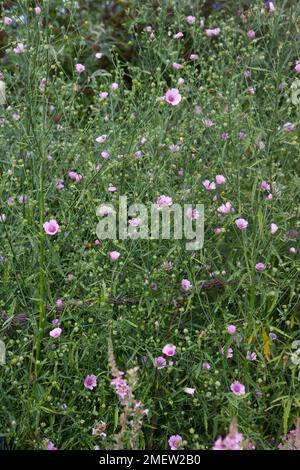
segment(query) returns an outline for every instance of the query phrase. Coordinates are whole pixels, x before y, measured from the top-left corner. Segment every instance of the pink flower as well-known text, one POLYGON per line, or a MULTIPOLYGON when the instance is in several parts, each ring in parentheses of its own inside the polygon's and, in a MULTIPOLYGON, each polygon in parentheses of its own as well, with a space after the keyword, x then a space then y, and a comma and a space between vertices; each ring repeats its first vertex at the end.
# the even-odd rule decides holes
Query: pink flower
POLYGON ((239 140, 244 140, 246 136, 247 135, 243 132, 239 132, 239 140))
POLYGON ((80 74, 84 72, 85 68, 86 67, 82 64, 79 63, 75 65, 75 70, 77 74, 80 74))
POLYGON ((175 346, 171 344, 167 344, 167 346, 166 344, 162 350, 163 354, 164 354, 169 357, 171 357, 175 355, 176 351, 176 346, 175 346))
POLYGON ((155 363, 155 367, 159 370, 164 368, 165 366, 166 368, 166 361, 164 357, 161 356, 157 356, 159 357, 156 357, 154 363, 155 363))
POLYGON ((107 135, 105 134, 103 135, 98 136, 96 139, 95 139, 97 143, 105 143, 107 139, 107 135))
POLYGON ((18 43, 16 47, 16 48, 13 49, 13 51, 17 54, 21 54, 25 52, 25 47, 23 43, 18 43))
POLYGON ((91 390, 96 387, 97 383, 97 377, 95 375, 91 374, 92 375, 87 375, 84 381, 84 387, 91 390))
POLYGON ((82 175, 76 172, 72 171, 71 170, 68 174, 69 178, 76 182, 80 182, 82 179, 83 178, 82 175))
POLYGON ((189 395, 193 396, 195 392, 195 389, 194 388, 186 387, 184 390, 184 392, 188 394, 189 395))
POLYGON ((255 94, 256 92, 256 88, 255 86, 251 86, 247 88, 247 93, 251 95, 255 94))
POLYGON ((181 100, 181 96, 178 89, 174 88, 173 88, 169 90, 168 90, 165 95, 165 101, 173 106, 175 106, 179 104, 181 100))
POLYGON ((189 208, 186 213, 187 217, 191 220, 197 220, 200 216, 200 212, 195 209, 193 209, 189 208))
POLYGON ((151 33, 152 31, 152 29, 151 25, 147 25, 146 27, 146 31, 147 33, 151 33))
POLYGON ((214 182, 210 182, 209 180, 204 180, 202 183, 205 189, 209 190, 212 191, 210 190, 215 190, 216 188, 216 186, 214 182))
POLYGON ((191 284, 189 280, 187 279, 182 279, 181 284, 182 289, 186 290, 186 291, 190 289, 191 288, 191 284))
POLYGON ((195 23, 196 17, 191 15, 187 16, 186 19, 187 23, 191 25, 195 23))
POLYGON ((107 189, 108 192, 114 192, 118 189, 114 186, 112 185, 109 185, 109 187, 107 189))
POLYGON ((4 25, 9 26, 13 23, 13 20, 12 19, 8 17, 4 17, 3 21, 4 25))
POLYGON ((278 227, 275 223, 271 223, 271 234, 275 234, 278 230, 278 227))
POLYGON ((264 263, 260 262, 255 265, 255 269, 258 271, 264 271, 266 269, 266 265, 264 263))
MULTIPOLYGON (((233 356, 233 350, 232 348, 228 348, 226 355, 227 359, 231 359, 233 356)), ((224 354, 224 347, 222 347, 220 351, 223 356, 224 354)))
POLYGON ((297 253, 297 249, 294 247, 290 247, 289 250, 290 254, 296 255, 297 253))
POLYGON ((220 34, 221 30, 220 28, 215 28, 213 29, 206 29, 206 32, 207 36, 212 37, 218 36, 220 34))
POLYGON ((225 184, 226 180, 226 178, 222 175, 216 175, 215 180, 216 180, 216 184, 219 185, 225 184))
POLYGON ((231 384, 230 388, 234 395, 239 396, 244 395, 245 393, 245 386, 238 381, 236 380, 231 384))
POLYGON ((43 226, 45 233, 52 236, 56 235, 60 229, 60 228, 56 220, 55 219, 51 219, 50 221, 44 223, 43 226))
POLYGON ((155 206, 158 210, 161 210, 163 208, 172 206, 173 202, 172 203, 172 198, 168 196, 162 195, 157 199, 155 206))
POLYGON ((198 54, 192 53, 189 58, 190 58, 190 60, 194 61, 198 59, 200 57, 197 55, 198 54))
POLYGON ((175 70, 179 70, 183 68, 183 65, 178 63, 173 63, 172 65, 175 70))
POLYGON ((271 188, 270 184, 267 181, 263 180, 260 184, 260 188, 264 191, 269 191, 271 188))
POLYGON ((35 7, 34 10, 36 15, 39 16, 40 15, 42 10, 41 9, 40 7, 35 7))
POLYGON ((234 210, 230 202, 226 202, 226 203, 220 206, 217 210, 219 213, 226 214, 231 213, 229 212, 234 212, 234 210))
POLYGON ((208 119, 203 120, 203 122, 205 126, 205 127, 209 128, 214 126, 215 124, 211 119, 207 118, 208 119))
POLYGON ((60 320, 58 319, 53 319, 52 322, 51 321, 53 327, 59 327, 60 325, 60 320))
POLYGON ((289 133, 293 131, 295 129, 296 125, 296 124, 289 122, 286 123, 282 126, 285 131, 289 133))
POLYGON ((297 63, 295 67, 295 70, 297 74, 300 74, 300 63, 297 63))
POLYGON ((102 151, 101 153, 101 157, 105 159, 109 159, 110 157, 110 153, 107 151, 102 151))
POLYGON ((106 91, 102 92, 99 94, 100 99, 103 100, 107 99, 108 95, 109 95, 108 92, 104 92, 106 91))
POLYGON ((255 352, 247 351, 246 359, 250 361, 255 361, 257 358, 257 356, 255 352))
POLYGON ((98 51, 95 55, 96 59, 100 60, 102 58, 103 54, 99 52, 98 51))
POLYGON ((177 83, 179 84, 177 85, 182 85, 186 82, 185 81, 184 79, 180 77, 181 78, 179 78, 177 83))
POLYGON ((119 87, 118 83, 114 82, 110 85, 112 90, 116 91, 119 87))
POLYGON ((62 329, 58 327, 56 328, 55 328, 49 332, 49 335, 53 338, 59 338, 62 332, 62 329))
POLYGON ((116 389, 115 390, 120 399, 123 400, 125 399, 127 395, 129 390, 129 386, 127 381, 126 380, 122 378, 123 374, 123 372, 119 372, 119 374, 116 378, 111 381, 111 386, 116 389))
POLYGON ((141 224, 141 220, 138 218, 132 218, 134 219, 130 219, 128 222, 130 226, 131 225, 133 227, 137 227, 141 224))
POLYGON ((55 183, 55 186, 57 190, 60 190, 64 188, 64 183, 63 179, 57 179, 55 183))
POLYGON ((243 434, 239 433, 235 422, 232 422, 230 426, 229 433, 225 438, 219 437, 215 442, 212 450, 223 451, 237 451, 242 450, 242 446, 241 445, 244 439, 244 438, 243 434))
POLYGON ((228 132, 223 132, 221 135, 221 139, 225 141, 227 141, 229 138, 230 137, 228 132))
POLYGON ((178 450, 182 448, 183 446, 183 441, 181 436, 179 435, 173 435, 169 438, 168 443, 169 445, 171 450, 178 450))
POLYGON ((227 328, 228 333, 231 334, 235 334, 237 329, 235 325, 229 325, 227 328))
POLYGON ((181 32, 177 32, 179 33, 176 33, 174 37, 177 39, 180 39, 185 35, 181 32))
POLYGON ((254 30, 249 30, 247 33, 247 37, 252 40, 253 39, 255 38, 256 34, 254 30))
POLYGON ((52 451, 56 451, 57 449, 53 443, 53 441, 52 443, 49 439, 45 439, 45 442, 47 450, 52 451))
POLYGON ((248 226, 248 221, 242 218, 238 218, 240 219, 236 219, 235 222, 236 226, 241 230, 245 230, 248 226))
POLYGON ((56 301, 56 306, 60 308, 61 307, 63 306, 63 300, 60 298, 59 297, 56 301))
POLYGON ((205 370, 208 370, 212 367, 211 366, 208 362, 205 362, 202 364, 202 368, 205 370))
POLYGON ((112 251, 108 253, 110 258, 111 258, 112 261, 116 261, 120 256, 120 253, 117 251, 112 251))

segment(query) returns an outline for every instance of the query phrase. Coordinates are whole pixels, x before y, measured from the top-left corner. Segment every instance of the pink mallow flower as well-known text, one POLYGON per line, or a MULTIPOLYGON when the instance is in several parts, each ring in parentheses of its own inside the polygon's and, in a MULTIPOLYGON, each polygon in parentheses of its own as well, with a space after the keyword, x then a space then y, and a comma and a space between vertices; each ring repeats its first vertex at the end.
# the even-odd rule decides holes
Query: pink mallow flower
POLYGON ((156 357, 154 361, 155 367, 159 370, 164 368, 165 366, 166 368, 166 361, 164 357, 160 356, 159 356, 157 357, 156 357))
POLYGON ((236 380, 230 386, 230 388, 233 394, 237 396, 245 395, 245 386, 243 384, 236 380))
POLYGON ((215 180, 216 180, 216 184, 219 185, 225 184, 226 180, 225 176, 221 175, 216 175, 215 180))
POLYGON ((18 43, 16 47, 13 50, 15 54, 21 54, 25 52, 25 47, 23 43, 18 43))
POLYGON ((187 279, 182 279, 181 281, 181 285, 182 289, 186 290, 186 291, 190 289, 191 287, 191 282, 187 279))
POLYGON ((191 25, 195 23, 196 17, 191 15, 190 15, 186 17, 186 20, 189 25, 191 25))
POLYGON ((209 190, 212 191, 210 190, 215 190, 216 188, 216 186, 214 182, 210 182, 209 180, 204 180, 202 183, 205 189, 209 190))
POLYGON ((223 451, 237 451, 242 450, 242 446, 243 442, 244 439, 243 434, 239 433, 237 429, 236 423, 233 421, 230 426, 229 433, 225 438, 219 437, 215 442, 212 450, 223 451))
POLYGON ((237 330, 236 326, 234 325, 229 325, 227 328, 227 332, 230 334, 235 334, 237 330))
POLYGON ((248 221, 242 218, 238 218, 240 219, 236 219, 235 222, 236 226, 241 230, 245 230, 248 226, 248 221))
POLYGON ((71 170, 68 174, 69 178, 76 182, 80 182, 82 179, 83 178, 82 175, 76 172, 72 171, 71 170))
POLYGON ((105 92, 100 92, 99 94, 99 98, 102 100, 108 99, 107 98, 109 94, 107 93, 109 92, 103 91, 105 92))
POLYGON ((219 213, 225 214, 229 214, 230 212, 234 212, 234 210, 231 203, 230 202, 226 202, 226 203, 220 206, 217 210, 219 213))
POLYGON ((112 261, 114 261, 118 260, 119 256, 120 258, 120 253, 117 251, 112 251, 108 253, 108 254, 112 261))
POLYGON ((102 143, 106 142, 107 138, 107 135, 105 134, 103 135, 98 136, 96 139, 95 139, 97 143, 102 143))
POLYGON ((247 37, 251 40, 255 38, 256 34, 254 30, 249 30, 247 33, 247 37))
POLYGON ((87 375, 84 381, 84 387, 91 390, 96 387, 97 383, 97 377, 95 375, 91 374, 92 375, 87 375))
POLYGON ((84 72, 85 68, 86 67, 82 64, 78 63, 75 66, 75 70, 77 74, 80 74, 84 72))
POLYGON ((62 332, 62 329, 58 327, 56 328, 55 328, 49 332, 49 335, 53 338, 59 338, 62 332))
POLYGON ((179 104, 182 98, 177 88, 172 88, 167 91, 164 97, 166 102, 172 105, 173 106, 175 106, 179 104))
POLYGON ((206 35, 210 37, 214 37, 219 35, 221 31, 221 29, 219 28, 215 28, 213 29, 206 29, 206 35))
POLYGON ((271 223, 270 227, 271 229, 271 234, 275 234, 278 230, 278 226, 274 223, 271 223))
POLYGON ((176 353, 176 346, 171 344, 167 344, 163 347, 162 351, 166 356, 171 357, 175 355, 176 353))
POLYGON ((13 20, 9 17, 4 17, 3 21, 4 25, 9 26, 13 23, 13 20))
POLYGON ((43 226, 44 230, 46 234, 52 236, 56 235, 59 231, 60 229, 59 225, 55 219, 51 219, 50 221, 44 223, 43 226))
POLYGON ((183 441, 181 436, 179 435, 173 435, 169 438, 168 443, 169 445, 171 450, 178 450, 182 448, 183 446, 183 441))
POLYGON ((194 388, 186 387, 184 390, 185 393, 189 395, 193 396, 195 392, 195 389, 194 388))
POLYGON ((266 269, 266 265, 264 263, 260 262, 255 265, 255 269, 258 271, 264 271, 266 269))
POLYGON ((165 195, 161 195, 157 200, 155 206, 158 210, 161 210, 163 208, 172 206, 173 202, 171 197, 165 195))
POLYGON ((50 451, 54 451, 58 450, 57 447, 55 447, 54 443, 48 439, 47 438, 45 439, 46 449, 50 451))
POLYGON ((116 91, 119 87, 118 83, 114 82, 110 85, 110 86, 113 91, 116 91))

